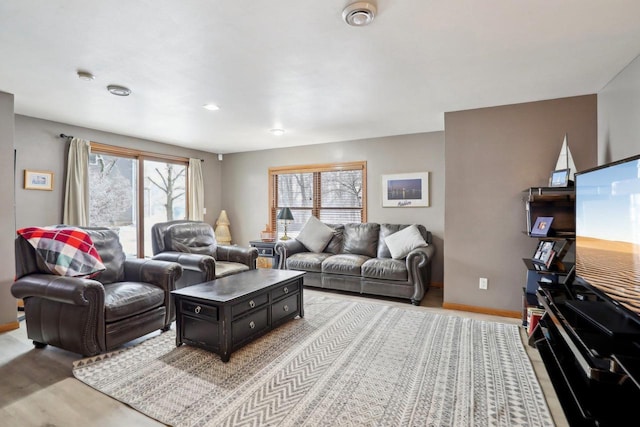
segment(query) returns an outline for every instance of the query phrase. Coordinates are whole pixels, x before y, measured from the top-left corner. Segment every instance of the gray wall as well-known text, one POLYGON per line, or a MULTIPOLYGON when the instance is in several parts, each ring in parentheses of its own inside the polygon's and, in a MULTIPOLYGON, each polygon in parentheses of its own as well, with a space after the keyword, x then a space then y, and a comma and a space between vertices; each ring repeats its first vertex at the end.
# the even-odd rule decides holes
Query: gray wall
POLYGON ((368 221, 383 223, 415 223, 422 224, 433 233, 437 251, 432 278, 435 283, 443 283, 444 192, 444 132, 436 132, 296 147, 224 155, 222 178, 222 207, 227 211, 231 224, 230 229, 234 243, 247 246, 250 240, 258 239, 268 220, 268 168, 278 166, 318 164, 353 161, 367 161, 368 221), (382 174, 389 174, 430 171, 430 208, 382 208, 382 174))
POLYGON ((637 57, 610 82, 598 94, 598 163, 603 164, 640 154, 640 57, 637 57))
POLYGON ((10 287, 13 282, 15 272, 14 265, 14 247, 13 242, 15 233, 14 198, 13 168, 14 156, 14 96, 0 91, 0 219, 0 257, 3 266, 0 270, 0 327, 9 325, 17 321, 16 299, 10 294, 10 287))
POLYGON ((192 150, 146 140, 134 138, 20 115, 15 115, 15 142, 17 151, 16 172, 16 206, 17 228, 29 226, 42 226, 61 223, 62 219, 62 208, 65 184, 64 175, 66 168, 68 141, 58 136, 62 133, 105 144, 163 154, 206 159, 203 165, 205 185, 205 206, 207 210, 205 221, 213 225, 221 205, 220 189, 221 166, 215 154, 192 150), (46 170, 54 171, 54 191, 23 190, 23 169, 46 170))
POLYGON ((522 288, 525 283, 526 270, 521 258, 531 256, 537 243, 522 232, 526 229, 522 191, 532 186, 545 186, 558 158, 564 135, 568 134, 569 146, 578 170, 595 166, 597 156, 596 95, 585 96, 449 113, 445 113, 446 143, 446 175, 445 234, 446 238, 444 272, 445 277, 444 302, 448 303, 513 311, 521 311, 522 288), (489 290, 479 290, 478 283, 480 277, 489 278, 489 290))

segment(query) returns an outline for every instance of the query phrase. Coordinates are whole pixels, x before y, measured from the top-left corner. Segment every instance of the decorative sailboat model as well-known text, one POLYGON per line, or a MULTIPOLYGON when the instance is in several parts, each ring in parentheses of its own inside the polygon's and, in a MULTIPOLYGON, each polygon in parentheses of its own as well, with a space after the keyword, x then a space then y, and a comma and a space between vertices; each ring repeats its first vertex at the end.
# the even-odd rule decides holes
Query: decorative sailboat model
POLYGON ((565 134, 564 139, 558 159, 555 168, 550 177, 549 186, 554 187, 561 187, 573 185, 575 172, 576 172, 576 167, 567 142, 567 134, 565 134))

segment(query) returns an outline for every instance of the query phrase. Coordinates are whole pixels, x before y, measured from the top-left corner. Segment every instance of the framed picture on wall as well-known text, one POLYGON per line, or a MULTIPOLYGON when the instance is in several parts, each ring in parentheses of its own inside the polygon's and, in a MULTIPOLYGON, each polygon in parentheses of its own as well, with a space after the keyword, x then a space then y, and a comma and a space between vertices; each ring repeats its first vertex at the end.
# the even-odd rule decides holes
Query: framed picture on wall
POLYGON ((38 190, 53 191, 53 186, 54 176, 53 172, 47 171, 42 171, 28 170, 24 169, 24 189, 34 190, 38 190))
POLYGON ((382 207, 400 207, 404 208, 411 207, 429 207, 429 172, 419 172, 417 173, 410 173, 386 175, 382 175, 382 207))

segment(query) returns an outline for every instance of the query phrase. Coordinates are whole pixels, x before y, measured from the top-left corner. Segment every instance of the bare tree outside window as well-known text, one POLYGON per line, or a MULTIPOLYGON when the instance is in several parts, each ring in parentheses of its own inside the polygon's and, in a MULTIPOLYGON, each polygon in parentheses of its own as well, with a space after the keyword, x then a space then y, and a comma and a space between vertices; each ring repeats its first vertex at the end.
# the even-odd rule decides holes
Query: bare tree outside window
MULTIPOLYGON (((186 168, 180 165, 176 165, 169 163, 164 163, 163 165, 154 167, 153 169, 155 173, 147 177, 148 181, 163 193, 165 198, 164 204, 166 215, 166 220, 170 221, 175 219, 174 204, 178 199, 184 198, 185 194, 185 178, 186 168)), ((182 209, 183 214, 180 219, 184 218, 184 209, 182 209)))

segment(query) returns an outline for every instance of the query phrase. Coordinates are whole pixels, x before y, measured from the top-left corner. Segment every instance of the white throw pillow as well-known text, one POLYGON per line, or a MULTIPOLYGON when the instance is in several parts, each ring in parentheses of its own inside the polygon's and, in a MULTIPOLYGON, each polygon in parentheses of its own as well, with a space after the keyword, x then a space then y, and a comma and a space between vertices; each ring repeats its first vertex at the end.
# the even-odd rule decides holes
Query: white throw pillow
POLYGON ((400 259, 404 258, 413 250, 419 247, 424 247, 428 245, 422 236, 417 226, 415 225, 411 225, 401 230, 386 237, 385 242, 390 252, 393 259, 400 259))
POLYGON ((295 239, 301 243, 311 252, 319 253, 324 250, 334 235, 334 230, 330 227, 323 223, 315 217, 311 216, 295 239))

